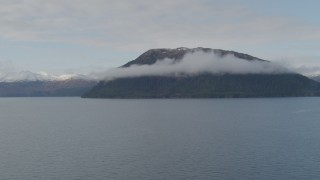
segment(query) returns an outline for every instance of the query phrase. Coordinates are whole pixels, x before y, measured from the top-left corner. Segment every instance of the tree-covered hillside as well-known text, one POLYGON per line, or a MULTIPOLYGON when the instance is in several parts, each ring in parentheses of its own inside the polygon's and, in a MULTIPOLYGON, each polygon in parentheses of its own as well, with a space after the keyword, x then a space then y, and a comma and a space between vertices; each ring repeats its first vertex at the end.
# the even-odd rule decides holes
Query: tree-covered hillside
POLYGON ((98 84, 90 91, 82 96, 84 97, 89 98, 212 98, 235 97, 285 97, 308 96, 320 96, 320 84, 301 75, 297 74, 226 74, 222 75, 202 74, 203 75, 184 77, 166 77, 154 76, 116 79, 116 80, 106 82, 102 81, 98 84))

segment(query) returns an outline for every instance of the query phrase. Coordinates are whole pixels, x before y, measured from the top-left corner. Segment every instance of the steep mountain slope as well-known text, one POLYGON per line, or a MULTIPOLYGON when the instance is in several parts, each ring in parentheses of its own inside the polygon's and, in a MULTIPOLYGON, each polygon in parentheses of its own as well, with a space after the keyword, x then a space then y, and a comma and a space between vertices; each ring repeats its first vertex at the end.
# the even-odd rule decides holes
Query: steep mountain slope
MULTIPOLYGON (((90 98, 205 98, 228 97, 281 97, 304 96, 320 96, 320 83, 319 83, 299 74, 286 72, 280 73, 244 73, 240 74, 230 73, 213 73, 203 72, 197 74, 182 76, 152 76, 148 75, 135 77, 122 77, 111 80, 99 82, 92 90, 84 94, 83 97, 90 98)), ((186 48, 178 48, 176 49, 156 49, 150 50, 144 53, 136 59, 127 63, 119 68, 130 68, 134 65, 152 65, 167 58, 171 59, 179 63, 188 54, 196 52, 210 53, 220 57, 224 57, 228 55, 234 56, 238 61, 270 63, 270 62, 245 54, 232 51, 204 48, 196 48, 192 49, 186 48)))

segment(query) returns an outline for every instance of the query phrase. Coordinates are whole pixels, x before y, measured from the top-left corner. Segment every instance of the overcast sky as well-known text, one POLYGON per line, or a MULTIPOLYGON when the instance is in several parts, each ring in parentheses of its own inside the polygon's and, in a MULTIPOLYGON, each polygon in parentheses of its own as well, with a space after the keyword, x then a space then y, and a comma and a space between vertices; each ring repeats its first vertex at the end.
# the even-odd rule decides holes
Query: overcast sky
POLYGON ((285 61, 295 66, 305 66, 304 68, 317 69, 320 65, 320 1, 315 0, 219 0, 81 0, 0 0, 0 65, 5 64, 27 70, 53 72, 84 72, 120 66, 128 61, 132 60, 145 51, 152 48, 203 47, 232 50, 249 54, 272 61, 285 61))

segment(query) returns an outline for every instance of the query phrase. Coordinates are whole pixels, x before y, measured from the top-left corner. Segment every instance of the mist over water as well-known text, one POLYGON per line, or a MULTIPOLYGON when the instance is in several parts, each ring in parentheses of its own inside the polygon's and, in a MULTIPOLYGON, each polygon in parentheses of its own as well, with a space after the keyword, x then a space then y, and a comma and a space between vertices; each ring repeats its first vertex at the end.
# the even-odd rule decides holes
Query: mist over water
POLYGON ((233 74, 269 74, 288 73, 292 71, 283 66, 277 63, 271 63, 271 62, 255 60, 251 61, 240 59, 232 55, 227 55, 222 57, 218 55, 213 52, 205 52, 197 51, 193 53, 187 53, 181 60, 167 59, 158 60, 155 64, 149 65, 133 65, 129 67, 125 68, 118 68, 112 69, 104 73, 105 80, 110 80, 118 78, 128 77, 151 76, 188 76, 197 75, 203 73, 222 74, 226 73, 233 74))

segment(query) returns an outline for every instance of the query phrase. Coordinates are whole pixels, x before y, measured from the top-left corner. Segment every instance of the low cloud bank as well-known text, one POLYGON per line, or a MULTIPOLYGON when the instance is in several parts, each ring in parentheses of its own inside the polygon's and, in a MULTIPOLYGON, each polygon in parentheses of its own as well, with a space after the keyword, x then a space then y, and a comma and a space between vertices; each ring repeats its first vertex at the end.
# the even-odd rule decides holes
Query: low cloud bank
POLYGON ((250 61, 242 59, 237 58, 233 55, 229 55, 222 57, 218 56, 213 53, 196 52, 191 54, 186 54, 182 60, 176 61, 172 59, 165 59, 157 61, 155 64, 149 65, 133 65, 127 68, 118 68, 112 69, 104 73, 105 80, 111 80, 119 78, 131 77, 150 76, 188 76, 197 75, 202 73, 223 74, 229 73, 230 74, 270 74, 287 73, 291 72, 290 70, 281 65, 277 63, 273 63, 260 61, 250 61))
POLYGON ((319 76, 320 72, 320 67, 318 66, 306 66, 302 65, 304 66, 293 67, 289 69, 293 69, 295 72, 300 73, 306 76, 312 77, 315 76, 319 76))

